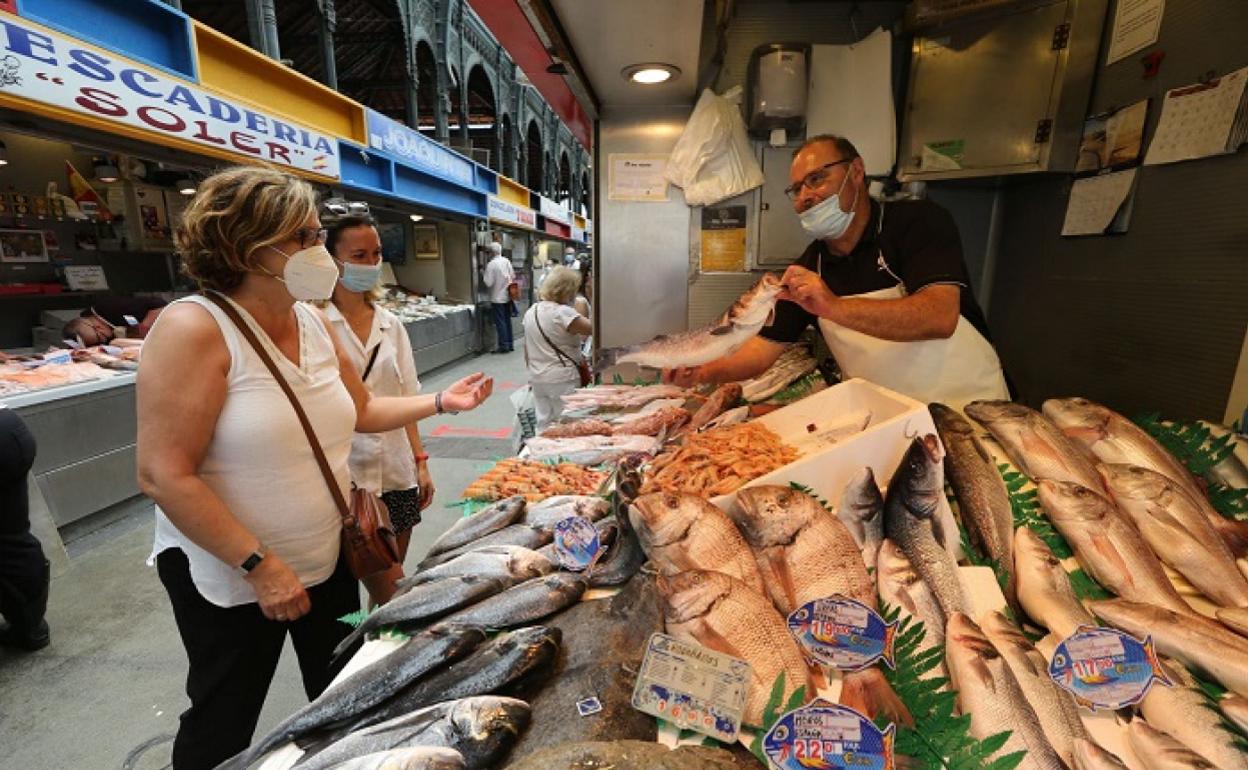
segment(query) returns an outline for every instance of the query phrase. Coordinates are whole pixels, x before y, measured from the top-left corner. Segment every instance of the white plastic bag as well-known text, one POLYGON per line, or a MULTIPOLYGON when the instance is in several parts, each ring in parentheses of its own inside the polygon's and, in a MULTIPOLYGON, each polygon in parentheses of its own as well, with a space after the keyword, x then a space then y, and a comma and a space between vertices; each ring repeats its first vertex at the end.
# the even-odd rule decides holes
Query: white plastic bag
POLYGON ((526 385, 518 389, 509 397, 511 402, 516 411, 516 421, 513 426, 514 450, 518 452, 525 442, 536 435, 536 423, 535 402, 530 385, 526 385))
POLYGON ((740 194, 763 184, 764 178, 748 139, 745 125, 738 106, 741 98, 741 88, 737 85, 720 96, 708 89, 703 91, 667 163, 665 174, 668 181, 682 188, 687 203, 692 206, 711 205, 740 194))

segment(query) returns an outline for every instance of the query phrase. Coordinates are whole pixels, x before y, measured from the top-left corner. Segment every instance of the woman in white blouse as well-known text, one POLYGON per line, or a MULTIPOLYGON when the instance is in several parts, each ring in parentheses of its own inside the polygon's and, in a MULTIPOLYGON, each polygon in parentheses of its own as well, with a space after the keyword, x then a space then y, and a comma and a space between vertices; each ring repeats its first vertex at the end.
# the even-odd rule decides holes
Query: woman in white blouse
POLYGON ((524 317, 524 351, 535 408, 536 428, 539 433, 562 414, 562 395, 576 389, 580 383, 577 365, 584 361, 581 348, 583 338, 592 334, 592 322, 575 309, 574 302, 581 283, 580 272, 561 266, 553 269, 542 283, 539 291, 541 300, 529 308, 524 317))
MULTIPOLYGON (((326 311, 340 346, 356 368, 369 390, 377 396, 411 396, 421 392, 409 336, 403 324, 393 313, 375 303, 381 296, 382 243, 365 203, 330 205, 321 215, 328 232, 326 246, 342 272, 326 311)), ((402 561, 408 550, 412 529, 421 519, 421 511, 431 503, 435 491, 416 423, 385 433, 354 433, 349 463, 353 481, 360 487, 378 494, 386 505, 399 543, 400 563, 390 570, 364 579, 371 596, 378 603, 388 600, 395 590, 395 581, 403 576, 402 561)))

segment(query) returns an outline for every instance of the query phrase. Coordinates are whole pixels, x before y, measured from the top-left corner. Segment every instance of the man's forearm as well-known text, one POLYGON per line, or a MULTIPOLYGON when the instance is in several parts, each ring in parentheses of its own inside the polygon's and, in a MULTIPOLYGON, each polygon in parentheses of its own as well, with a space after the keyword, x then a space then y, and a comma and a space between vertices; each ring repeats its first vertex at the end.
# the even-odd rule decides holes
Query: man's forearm
POLYGON ((920 293, 899 299, 865 299, 850 297, 837 298, 820 316, 842 326, 879 339, 903 342, 946 338, 951 335, 957 322, 957 313, 952 314, 938 303, 930 301, 920 293))

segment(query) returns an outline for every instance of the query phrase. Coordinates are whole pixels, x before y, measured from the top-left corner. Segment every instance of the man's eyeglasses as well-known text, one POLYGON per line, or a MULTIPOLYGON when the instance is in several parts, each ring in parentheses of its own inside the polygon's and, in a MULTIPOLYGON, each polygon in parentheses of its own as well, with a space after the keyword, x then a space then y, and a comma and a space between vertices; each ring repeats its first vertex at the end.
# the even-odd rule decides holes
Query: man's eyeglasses
POLYGON ((327 228, 301 228, 295 231, 295 235, 298 239, 301 248, 308 248, 316 244, 321 244, 325 243, 328 233, 327 228))
POLYGON ((807 174, 800 182, 792 184, 784 189, 786 196, 791 200, 796 200, 804 187, 814 190, 826 182, 832 168, 839 165, 852 162, 853 158, 842 158, 842 159, 826 164, 807 174))

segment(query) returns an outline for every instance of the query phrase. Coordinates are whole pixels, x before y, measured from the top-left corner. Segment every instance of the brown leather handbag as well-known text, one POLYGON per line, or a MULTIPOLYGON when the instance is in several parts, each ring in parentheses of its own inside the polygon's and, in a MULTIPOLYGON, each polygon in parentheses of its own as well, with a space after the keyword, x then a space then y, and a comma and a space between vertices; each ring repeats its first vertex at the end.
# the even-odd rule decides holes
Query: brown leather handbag
POLYGON ((307 437, 317 463, 339 510, 342 521, 342 550, 352 574, 359 580, 388 569, 399 562, 397 541, 386 506, 378 497, 368 490, 352 485, 349 501, 345 499, 307 416, 289 384, 252 330, 229 301, 212 292, 204 292, 204 296, 218 306, 236 326, 271 373, 289 400, 307 437))

